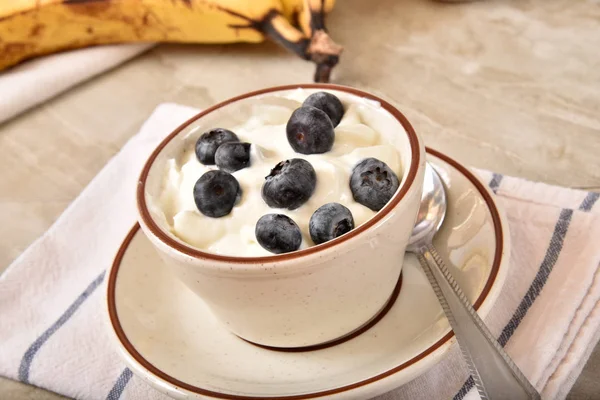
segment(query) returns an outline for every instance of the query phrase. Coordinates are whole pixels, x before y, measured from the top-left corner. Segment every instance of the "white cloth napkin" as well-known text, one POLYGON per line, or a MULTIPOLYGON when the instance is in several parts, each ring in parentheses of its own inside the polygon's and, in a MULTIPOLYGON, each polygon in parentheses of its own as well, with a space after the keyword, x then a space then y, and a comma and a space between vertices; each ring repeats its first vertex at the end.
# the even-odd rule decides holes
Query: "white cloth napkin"
POLYGON ((116 66, 153 46, 153 44, 128 44, 122 45, 98 46, 50 55, 34 59, 0 73, 0 123, 58 94, 75 85, 100 73, 116 66))
MULTIPOLYGON (((197 111, 171 103, 159 106, 142 128, 106 166, 47 232, 16 260, 0 278, 0 374, 79 399, 165 399, 124 366, 110 342, 105 322, 104 292, 101 288, 106 268, 110 265, 117 248, 135 221, 134 188, 143 162, 158 142, 175 127, 197 111)), ((547 399, 563 399, 568 392, 600 336, 600 245, 600 208, 597 195, 478 171, 496 192, 508 216, 513 246, 511 268, 501 295, 487 321, 516 362, 547 399)), ((478 398, 455 344, 449 356, 427 373, 379 399, 471 399, 478 398)))

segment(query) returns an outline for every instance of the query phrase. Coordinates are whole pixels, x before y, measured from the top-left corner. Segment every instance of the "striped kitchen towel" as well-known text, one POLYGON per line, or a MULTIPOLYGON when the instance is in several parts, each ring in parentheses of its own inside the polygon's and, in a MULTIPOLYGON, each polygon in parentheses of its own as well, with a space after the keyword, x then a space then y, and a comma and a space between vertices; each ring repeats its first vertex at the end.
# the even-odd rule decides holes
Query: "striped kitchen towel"
MULTIPOLYGON (((78 399, 164 399, 164 395, 153 390, 124 366, 111 343, 105 322, 104 293, 101 287, 117 248, 135 221, 134 190, 139 171, 145 159, 161 139, 197 110, 172 104, 160 105, 141 130, 97 176, 48 231, 15 261, 0 278, 0 374, 78 399)), ((499 300, 487 319, 487 323, 513 358, 546 399, 564 399, 600 337, 600 245, 600 203, 598 194, 566 189, 485 172, 477 171, 496 193, 507 214, 512 240, 512 264, 499 300)), ((472 399, 478 397, 458 349, 455 345, 449 355, 427 373, 395 391, 381 396, 380 400, 421 399, 472 399)))

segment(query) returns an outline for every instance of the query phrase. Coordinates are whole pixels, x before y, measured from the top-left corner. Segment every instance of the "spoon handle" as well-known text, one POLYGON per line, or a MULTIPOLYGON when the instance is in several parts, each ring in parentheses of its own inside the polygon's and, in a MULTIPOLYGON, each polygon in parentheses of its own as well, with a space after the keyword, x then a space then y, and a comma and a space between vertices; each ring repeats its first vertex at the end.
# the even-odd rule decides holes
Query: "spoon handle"
POLYGON ((476 386, 482 399, 487 400, 502 400, 506 399, 519 400, 540 399, 540 395, 510 358, 493 336, 485 324, 478 315, 452 276, 433 245, 431 243, 420 246, 416 254, 438 298, 454 332, 476 386))

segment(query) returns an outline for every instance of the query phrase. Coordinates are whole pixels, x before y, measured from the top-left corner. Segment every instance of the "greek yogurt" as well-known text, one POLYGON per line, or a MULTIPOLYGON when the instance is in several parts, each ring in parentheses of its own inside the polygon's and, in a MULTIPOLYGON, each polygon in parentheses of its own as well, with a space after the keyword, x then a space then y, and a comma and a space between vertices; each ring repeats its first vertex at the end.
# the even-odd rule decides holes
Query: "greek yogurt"
MULTIPOLYGON (((193 194, 194 186, 200 177, 208 171, 218 169, 217 165, 203 165, 196 157, 193 144, 189 141, 178 157, 168 160, 164 174, 164 181, 158 197, 154 199, 154 207, 160 209, 171 232, 182 241, 198 249, 216 254, 249 257, 273 255, 258 243, 255 234, 256 223, 262 216, 273 213, 288 215, 298 226, 303 234, 300 249, 314 245, 309 234, 309 220, 317 209, 327 203, 334 202, 342 204, 351 211, 356 228, 367 221, 377 213, 354 201, 349 182, 353 167, 366 158, 372 157, 382 161, 402 180, 402 165, 399 152, 382 133, 374 129, 369 122, 374 114, 384 112, 377 103, 356 97, 354 102, 342 97, 345 112, 341 121, 335 128, 335 141, 331 150, 325 153, 307 155, 296 153, 291 147, 286 137, 286 125, 292 113, 310 93, 299 89, 283 96, 285 100, 278 104, 253 104, 251 112, 251 117, 237 126, 219 126, 235 132, 241 142, 251 143, 250 156, 250 166, 231 173, 237 180, 241 189, 241 197, 228 215, 218 218, 211 218, 198 211, 193 194), (303 205, 293 210, 268 207, 261 195, 261 189, 265 178, 278 163, 293 158, 306 159, 316 171, 317 181, 314 193, 303 205)), ((195 132, 196 138, 203 132, 195 132)))

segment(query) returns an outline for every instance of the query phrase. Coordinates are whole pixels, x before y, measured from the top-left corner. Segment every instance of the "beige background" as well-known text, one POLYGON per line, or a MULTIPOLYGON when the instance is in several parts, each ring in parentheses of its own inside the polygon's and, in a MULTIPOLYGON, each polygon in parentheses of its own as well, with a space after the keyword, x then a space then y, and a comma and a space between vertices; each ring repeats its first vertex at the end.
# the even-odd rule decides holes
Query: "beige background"
MULTIPOLYGON (((465 164, 570 187, 600 191, 600 3, 596 0, 492 0, 460 5, 446 5, 423 0, 372 1, 340 0, 328 23, 332 36, 346 47, 341 64, 334 73, 333 81, 370 91, 392 100, 411 120, 428 145, 448 153, 465 164)), ((0 126, 0 271, 9 265, 34 239, 44 232, 112 156, 133 135, 158 103, 172 101, 202 108, 242 92, 268 86, 310 81, 314 67, 270 43, 262 45, 200 46, 163 45, 122 66, 88 82, 0 126)), ((600 399, 600 355, 597 350, 569 397, 576 400, 600 399)), ((7 380, 0 380, 0 399, 57 399, 56 395, 7 380)))

